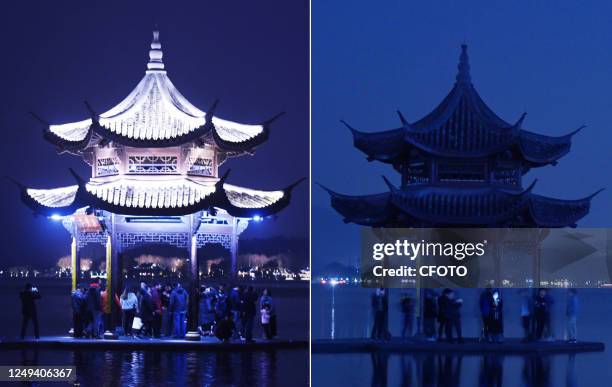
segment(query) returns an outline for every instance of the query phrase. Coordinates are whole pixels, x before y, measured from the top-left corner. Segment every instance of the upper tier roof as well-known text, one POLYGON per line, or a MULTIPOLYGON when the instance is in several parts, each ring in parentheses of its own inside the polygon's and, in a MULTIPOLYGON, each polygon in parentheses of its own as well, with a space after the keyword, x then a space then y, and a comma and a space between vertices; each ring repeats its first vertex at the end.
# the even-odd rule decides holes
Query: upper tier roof
POLYGON ((508 123, 496 115, 483 101, 473 85, 471 79, 466 45, 462 45, 462 49, 455 83, 451 91, 433 111, 421 119, 413 123, 408 123, 400 113, 401 128, 372 133, 366 133, 358 131, 349 126, 354 138, 354 145, 365 153, 369 159, 392 163, 408 157, 410 148, 416 148, 433 155, 443 157, 486 157, 507 150, 516 150, 518 155, 525 161, 528 167, 540 166, 555 162, 570 151, 571 137, 576 131, 562 137, 553 137, 534 133, 521 128, 525 115, 521 116, 514 124, 508 123))
POLYGON ((22 201, 37 213, 44 215, 70 215, 80 208, 87 207, 106 210, 110 212, 126 215, 184 215, 214 208, 221 208, 227 211, 230 215, 240 217, 267 216, 275 214, 289 204, 292 189, 297 185, 297 182, 282 190, 270 191, 255 190, 225 183, 226 176, 215 184, 207 183, 182 177, 165 180, 153 179, 133 179, 121 177, 114 180, 101 182, 93 180, 86 182, 77 177, 78 185, 48 189, 34 189, 21 186, 22 201))
POLYGON ((92 117, 80 121, 48 126, 45 137, 61 149, 74 152, 95 145, 102 139, 106 139, 129 146, 142 147, 163 147, 180 145, 210 134, 216 145, 224 149, 236 151, 248 151, 267 140, 270 120, 254 125, 238 123, 222 119, 214 116, 216 101, 206 113, 193 105, 178 91, 169 78, 162 60, 163 54, 159 40, 159 33, 155 31, 149 54, 150 58, 145 75, 132 92, 120 103, 106 112, 98 114, 90 108, 92 117))

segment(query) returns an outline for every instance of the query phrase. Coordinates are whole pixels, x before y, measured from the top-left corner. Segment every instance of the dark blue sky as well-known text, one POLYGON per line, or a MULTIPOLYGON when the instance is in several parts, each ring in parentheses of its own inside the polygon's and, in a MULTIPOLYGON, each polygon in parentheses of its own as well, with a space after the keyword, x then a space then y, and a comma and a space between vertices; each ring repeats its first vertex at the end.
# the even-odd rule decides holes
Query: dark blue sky
MULTIPOLYGON (((288 113, 273 125, 270 141, 259 148, 255 156, 229 160, 224 167, 233 169, 229 182, 260 189, 278 189, 308 174, 308 4, 305 0, 293 1, 276 0, 261 2, 233 1, 87 1, 58 1, 12 2, 0 11, 0 58, 0 129, 2 133, 0 175, 11 175, 29 186, 50 187, 75 184, 67 170, 73 166, 84 176, 91 174, 82 159, 67 155, 58 156, 51 145, 42 139, 40 126, 26 113, 31 109, 52 122, 63 122, 85 118, 87 113, 83 103, 86 98, 98 111, 105 111, 119 102, 134 88, 144 74, 154 25, 158 23, 167 72, 175 85, 193 104, 205 110, 217 97, 221 100, 217 112, 221 117, 236 121, 257 123, 283 110, 288 113)), ((0 266, 36 261, 50 265, 69 252, 69 236, 60 224, 32 216, 31 211, 21 204, 15 187, 3 181, 0 208, 2 215, 0 266)), ((306 238, 308 233, 308 206, 307 183, 295 190, 292 203, 276 220, 253 225, 243 234, 243 238, 263 238, 276 235, 306 238)))
MULTIPOLYGON (((526 111, 525 129, 550 135, 563 135, 584 124, 589 126, 574 138, 572 152, 556 166, 533 171, 524 180, 527 185, 535 178, 539 180, 534 192, 562 198, 582 198, 602 187, 609 188, 594 199, 590 215, 579 224, 584 227, 609 227, 612 213, 612 175, 611 171, 612 127, 610 116, 612 105, 612 3, 603 1, 594 2, 474 1, 467 2, 445 1, 416 2, 390 1, 374 3, 370 1, 330 1, 314 0, 312 8, 312 116, 313 182, 320 182, 341 193, 362 194, 382 192, 387 189, 380 175, 385 175, 397 184, 400 177, 390 166, 367 162, 363 154, 353 148, 350 132, 337 121, 343 118, 362 131, 376 131, 399 127, 399 121, 394 111, 400 108, 409 121, 415 121, 431 111, 450 90, 453 85, 461 43, 468 43, 473 82, 487 104, 504 119, 513 123, 526 111)), ((335 260, 346 263, 358 263, 358 227, 343 224, 340 216, 330 208, 329 197, 323 190, 314 187, 312 197, 313 270, 335 260)))

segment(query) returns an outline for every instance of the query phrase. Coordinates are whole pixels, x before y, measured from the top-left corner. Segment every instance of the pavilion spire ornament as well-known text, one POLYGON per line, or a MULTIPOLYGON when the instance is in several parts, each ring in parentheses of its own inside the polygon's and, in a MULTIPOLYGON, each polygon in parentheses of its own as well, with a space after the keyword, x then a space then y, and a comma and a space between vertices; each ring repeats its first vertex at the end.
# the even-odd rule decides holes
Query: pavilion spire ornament
POLYGON ((155 30, 153 33, 153 39, 151 45, 150 44, 151 49, 149 52, 149 61, 147 65, 148 70, 164 70, 164 64, 162 61, 163 56, 163 52, 161 48, 162 47, 159 38, 159 30, 155 30))
POLYGON ((471 77, 470 72, 469 57, 467 51, 467 44, 461 44, 461 52, 459 60, 458 69, 458 73, 455 80, 459 83, 471 84, 471 77))

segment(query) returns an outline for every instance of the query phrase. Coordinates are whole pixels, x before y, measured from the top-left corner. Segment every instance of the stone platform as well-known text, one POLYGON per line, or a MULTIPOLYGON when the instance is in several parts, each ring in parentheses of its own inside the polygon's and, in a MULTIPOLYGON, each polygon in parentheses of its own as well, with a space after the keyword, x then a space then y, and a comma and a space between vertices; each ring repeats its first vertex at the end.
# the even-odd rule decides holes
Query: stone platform
POLYGON ((519 339, 507 339, 502 343, 487 343, 474 338, 465 339, 464 343, 454 343, 431 341, 416 339, 402 340, 397 337, 387 341, 376 341, 368 339, 340 339, 312 340, 312 353, 358 353, 383 351, 390 352, 427 352, 450 353, 471 353, 480 354, 485 353, 518 354, 543 353, 549 354, 562 353, 598 352, 605 351, 605 344, 598 342, 587 342, 581 341, 574 343, 569 343, 565 341, 524 342, 519 339))
POLYGON ((127 337, 112 340, 100 339, 76 339, 69 336, 45 336, 37 340, 32 338, 20 339, 6 339, 0 340, 0 350, 13 349, 30 349, 34 348, 76 350, 74 349, 97 350, 167 350, 190 351, 258 351, 281 349, 308 349, 308 340, 295 340, 285 339, 263 340, 259 339, 249 343, 239 340, 223 343, 215 338, 204 337, 199 341, 195 341, 172 339, 142 339, 127 337))

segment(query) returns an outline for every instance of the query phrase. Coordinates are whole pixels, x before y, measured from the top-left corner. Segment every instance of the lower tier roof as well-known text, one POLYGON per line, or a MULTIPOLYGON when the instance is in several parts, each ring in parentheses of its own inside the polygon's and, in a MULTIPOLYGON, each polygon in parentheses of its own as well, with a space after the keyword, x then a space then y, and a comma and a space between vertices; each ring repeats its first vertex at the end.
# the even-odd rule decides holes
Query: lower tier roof
POLYGON ((591 199, 595 194, 579 200, 565 200, 546 197, 531 193, 533 185, 524 191, 513 191, 491 186, 471 187, 457 187, 421 185, 400 189, 390 186, 389 192, 371 195, 353 196, 339 194, 326 188, 331 198, 332 207, 343 216, 345 222, 374 227, 431 227, 458 226, 487 227, 491 226, 510 227, 560 227, 573 226, 589 212, 591 199))
POLYGON ((79 208, 88 207, 125 215, 168 216, 177 216, 190 214, 202 210, 224 209, 232 216, 241 217, 268 216, 277 213, 289 204, 292 190, 301 180, 281 190, 271 191, 255 190, 225 183, 227 175, 215 184, 205 183, 182 177, 170 180, 138 180, 123 178, 106 182, 85 182, 77 177, 78 184, 70 186, 48 189, 32 189, 20 185, 22 201, 39 215, 71 215, 79 208))

